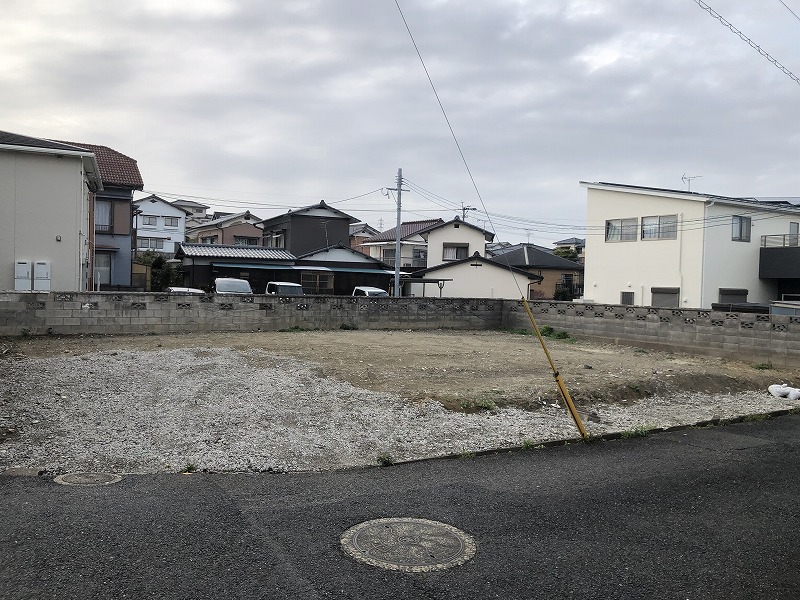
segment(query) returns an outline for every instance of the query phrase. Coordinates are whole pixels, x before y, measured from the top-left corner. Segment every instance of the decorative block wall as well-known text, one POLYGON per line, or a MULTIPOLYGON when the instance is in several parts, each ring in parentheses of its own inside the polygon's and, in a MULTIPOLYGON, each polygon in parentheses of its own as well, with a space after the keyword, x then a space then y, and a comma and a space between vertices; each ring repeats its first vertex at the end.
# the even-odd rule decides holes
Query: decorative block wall
MULTIPOLYGON (((176 333, 219 331, 272 331, 297 327, 305 329, 409 329, 420 330, 444 328, 469 330, 530 329, 530 322, 521 301, 490 299, 418 298, 381 298, 334 296, 281 297, 260 295, 250 296, 195 296, 160 293, 128 293, 0 292, 0 336, 43 335, 176 333)), ((786 366, 800 366, 800 316, 716 312, 707 310, 658 308, 546 301, 531 301, 529 305, 538 325, 565 331, 574 337, 615 344, 621 344, 786 366)))

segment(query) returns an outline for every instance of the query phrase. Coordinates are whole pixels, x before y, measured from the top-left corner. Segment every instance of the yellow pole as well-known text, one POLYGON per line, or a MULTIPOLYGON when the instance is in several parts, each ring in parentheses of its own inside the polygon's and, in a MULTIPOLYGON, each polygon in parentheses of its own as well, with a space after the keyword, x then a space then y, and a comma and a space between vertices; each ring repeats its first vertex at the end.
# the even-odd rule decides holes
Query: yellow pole
POLYGON ((588 434, 576 409, 560 374, 557 370, 546 346, 545 342, 526 299, 523 296, 522 301, 530 321, 550 365, 551 370, 557 386, 562 397, 581 435, 584 440, 588 438, 588 434))

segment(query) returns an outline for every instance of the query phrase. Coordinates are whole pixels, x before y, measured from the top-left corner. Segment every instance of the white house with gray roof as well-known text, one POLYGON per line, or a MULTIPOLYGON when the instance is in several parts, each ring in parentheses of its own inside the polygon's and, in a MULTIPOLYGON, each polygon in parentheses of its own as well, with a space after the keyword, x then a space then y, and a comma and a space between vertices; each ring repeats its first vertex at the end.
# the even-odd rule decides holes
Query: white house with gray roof
POLYGON ((137 252, 154 251, 167 255, 173 256, 178 246, 185 241, 186 220, 190 214, 186 210, 166 201, 155 195, 151 195, 133 202, 134 210, 134 225, 136 232, 136 246, 137 252))
POLYGON ((800 207, 787 199, 762 199, 750 197, 729 197, 692 192, 599 182, 580 182, 587 191, 587 224, 584 299, 600 303, 686 308, 710 308, 715 303, 765 303, 800 293, 800 260, 798 244, 800 207))

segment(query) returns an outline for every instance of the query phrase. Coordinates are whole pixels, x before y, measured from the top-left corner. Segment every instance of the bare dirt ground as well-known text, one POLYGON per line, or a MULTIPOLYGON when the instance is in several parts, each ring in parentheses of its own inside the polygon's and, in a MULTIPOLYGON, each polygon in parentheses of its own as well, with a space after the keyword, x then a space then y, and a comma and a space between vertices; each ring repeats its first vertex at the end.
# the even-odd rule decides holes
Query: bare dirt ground
MULTIPOLYGON (((545 403, 556 403, 560 398, 547 359, 535 336, 503 332, 415 331, 335 331, 266 332, 125 336, 42 337, 0 340, 0 354, 7 356, 47 357, 127 350, 154 350, 180 348, 203 348, 262 349, 276 355, 301 359, 318 365, 318 374, 350 383, 357 387, 379 392, 393 392, 411 401, 437 400, 450 410, 472 412, 490 405, 535 410, 545 403)), ((686 393, 731 394, 747 391, 764 391, 772 383, 800 384, 800 365, 794 368, 778 368, 707 357, 700 357, 571 340, 547 339, 547 347, 575 403, 585 409, 596 403, 625 403, 652 396, 668 397, 686 393)), ((202 377, 202 373, 193 373, 190 364, 178 376, 202 377)))
MULTIPOLYGON (((534 336, 507 332, 409 331, 358 331, 338 330, 167 335, 51 337, 0 339, 0 468, 55 473, 75 471, 137 473, 200 469, 211 471, 289 471, 337 469, 517 447, 528 448, 579 437, 558 392, 544 352, 534 336)), ((788 369, 579 341, 550 339, 547 346, 580 412, 589 436, 639 434, 655 429, 760 416, 778 411, 800 410, 800 400, 772 397, 766 388, 773 383, 800 384, 800 365, 788 369)))

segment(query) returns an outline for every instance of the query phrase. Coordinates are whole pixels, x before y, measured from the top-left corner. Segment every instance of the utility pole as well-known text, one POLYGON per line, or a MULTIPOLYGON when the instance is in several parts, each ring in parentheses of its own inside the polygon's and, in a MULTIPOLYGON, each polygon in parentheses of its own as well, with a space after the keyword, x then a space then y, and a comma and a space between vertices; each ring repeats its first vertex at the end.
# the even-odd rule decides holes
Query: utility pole
POLYGON ((466 221, 466 217, 467 211, 474 211, 478 210, 475 207, 471 206, 465 206, 463 202, 461 203, 462 207, 462 221, 466 221))
POLYGON ((397 192, 397 216, 396 225, 395 248, 395 264, 394 287, 394 297, 400 297, 400 275, 401 253, 401 197, 402 191, 409 191, 402 189, 402 168, 398 168, 396 188, 387 188, 397 192))

